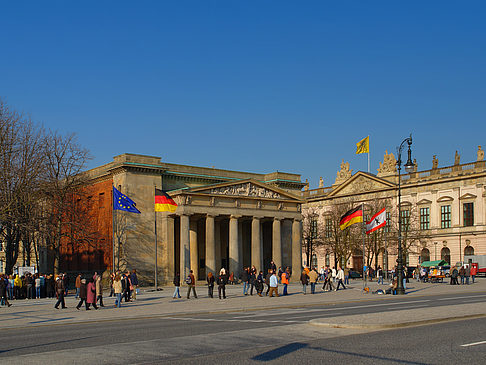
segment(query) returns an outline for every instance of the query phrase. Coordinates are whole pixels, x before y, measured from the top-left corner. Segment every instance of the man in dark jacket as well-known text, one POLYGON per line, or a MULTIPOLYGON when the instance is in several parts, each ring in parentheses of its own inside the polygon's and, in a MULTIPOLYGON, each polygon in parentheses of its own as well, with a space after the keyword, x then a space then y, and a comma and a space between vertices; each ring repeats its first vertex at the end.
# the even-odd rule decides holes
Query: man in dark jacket
POLYGON ((137 275, 135 269, 133 269, 131 275, 130 273, 130 278, 133 289, 132 294, 132 299, 136 300, 137 290, 139 284, 137 275))
POLYGON ((274 271, 271 269, 269 269, 267 274, 265 278, 265 283, 267 286, 266 295, 267 297, 270 289, 270 278, 272 275, 274 271))
POLYGON ((221 270, 217 278, 216 282, 218 286, 218 291, 219 299, 221 299, 221 295, 223 295, 223 299, 226 299, 225 287, 227 283, 227 278, 226 273, 224 269, 221 269, 221 270))
POLYGON ((249 283, 249 272, 248 268, 244 268, 241 275, 241 279, 243 283, 243 293, 244 295, 248 295, 249 283))
POLYGON ((190 299, 190 294, 192 289, 194 297, 197 299, 197 295, 195 289, 195 278, 193 272, 193 270, 190 270, 190 272, 189 277, 188 275, 189 281, 186 283, 188 284, 188 288, 187 299, 190 299))
POLYGON ((64 297, 65 295, 65 288, 64 283, 61 277, 58 277, 55 285, 56 291, 57 297, 58 295, 58 300, 55 305, 55 308, 58 309, 60 304, 63 309, 66 308, 65 303, 64 297))

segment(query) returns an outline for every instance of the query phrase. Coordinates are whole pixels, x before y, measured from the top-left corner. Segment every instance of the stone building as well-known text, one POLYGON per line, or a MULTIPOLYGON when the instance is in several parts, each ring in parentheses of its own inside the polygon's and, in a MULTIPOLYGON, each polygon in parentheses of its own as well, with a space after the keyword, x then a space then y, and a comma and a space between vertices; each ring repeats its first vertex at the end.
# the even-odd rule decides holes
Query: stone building
MULTIPOLYGON (((408 265, 415 266, 424 261, 443 259, 453 264, 464 260, 464 255, 476 254, 482 255, 486 254, 486 171, 483 151, 479 145, 477 152, 477 161, 463 164, 456 150, 454 166, 439 167, 437 157, 433 156, 432 169, 419 171, 415 161, 415 171, 401 175, 401 189, 402 195, 400 211, 401 220, 405 223, 412 219, 416 221, 420 236, 408 252, 406 259, 408 265)), ((395 156, 387 151, 376 175, 362 172, 352 173, 348 164, 343 161, 333 186, 303 191, 301 196, 306 202, 303 208, 304 214, 311 209, 316 212, 317 225, 324 227, 327 215, 333 205, 348 201, 368 205, 381 200, 389 200, 390 211, 397 210, 398 202, 398 175, 395 156)), ((377 262, 383 267, 391 268, 395 263, 397 252, 391 248, 379 252, 377 262)), ((334 264, 332 252, 321 246, 313 259, 316 265, 334 264)), ((357 250, 346 264, 350 267, 360 270, 362 266, 362 250, 357 250)))
MULTIPOLYGON (((208 271, 215 272, 224 267, 238 276, 242 267, 254 265, 259 269, 266 269, 272 259, 278 266, 301 267, 301 207, 303 203, 300 195, 303 185, 299 175, 279 172, 264 174, 251 173, 165 163, 158 157, 124 154, 115 157, 111 163, 87 171, 91 184, 87 198, 95 209, 94 219, 98 222, 100 233, 104 240, 101 253, 94 259, 99 267, 102 262, 105 268, 136 269, 145 283, 153 282, 156 256, 158 269, 158 282, 171 282, 175 273, 180 272, 183 278, 191 268, 199 279, 204 279, 208 271), (116 211, 114 217, 111 208, 112 185, 134 201, 141 214, 116 211), (176 213, 154 212, 154 197, 156 188, 169 192, 178 205, 176 213), (115 227, 115 245, 110 240, 113 223, 115 227)), ((66 246, 64 250, 65 259, 77 255, 66 246)), ((95 270, 95 264, 90 267, 95 270)))

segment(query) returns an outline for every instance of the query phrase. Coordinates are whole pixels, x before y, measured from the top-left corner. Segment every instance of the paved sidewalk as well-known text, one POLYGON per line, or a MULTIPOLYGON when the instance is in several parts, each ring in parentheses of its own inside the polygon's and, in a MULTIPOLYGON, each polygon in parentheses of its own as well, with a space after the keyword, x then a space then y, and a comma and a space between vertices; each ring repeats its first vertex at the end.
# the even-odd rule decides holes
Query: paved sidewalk
MULTIPOLYGON (((12 301, 13 306, 9 308, 5 307, 0 307, 0 328, 13 328, 73 323, 87 323, 93 321, 104 321, 177 315, 188 313, 211 313, 225 311, 245 311, 260 310, 272 308, 286 308, 320 305, 330 305, 346 302, 376 300, 386 300, 398 297, 389 295, 380 295, 366 294, 362 292, 363 285, 362 281, 352 281, 348 289, 335 292, 322 292, 321 285, 315 295, 301 293, 302 286, 294 283, 289 286, 289 296, 272 297, 242 296, 243 285, 227 286, 227 300, 211 299, 207 297, 207 288, 201 285, 197 286, 198 299, 185 299, 187 292, 186 285, 181 288, 182 299, 172 299, 174 287, 164 287, 162 291, 154 292, 147 288, 137 297, 137 301, 122 304, 122 308, 114 308, 114 298, 105 297, 104 301, 106 306, 97 310, 86 311, 82 309, 78 311, 75 307, 78 301, 71 295, 66 298, 67 309, 54 309, 55 300, 49 299, 12 301)), ((407 297, 421 297, 433 295, 467 293, 486 293, 486 279, 479 279, 477 283, 467 286, 452 286, 445 283, 435 284, 411 282, 408 286, 407 297)), ((388 285, 379 285, 375 282, 369 284, 371 291, 381 288, 386 289, 388 285)))

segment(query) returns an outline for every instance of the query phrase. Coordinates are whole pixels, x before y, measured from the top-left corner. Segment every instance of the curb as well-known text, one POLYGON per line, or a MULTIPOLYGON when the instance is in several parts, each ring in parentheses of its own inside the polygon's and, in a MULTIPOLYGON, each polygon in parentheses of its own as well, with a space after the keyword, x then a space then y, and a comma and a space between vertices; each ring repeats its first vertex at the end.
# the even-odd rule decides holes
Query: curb
POLYGON ((323 327, 330 328, 353 329, 389 329, 410 327, 454 321, 467 320, 471 319, 484 318, 486 317, 486 314, 477 314, 473 315, 460 316, 452 317, 448 317, 435 319, 415 321, 400 322, 387 324, 344 324, 334 323, 320 322, 320 319, 313 319, 308 322, 310 325, 323 327))

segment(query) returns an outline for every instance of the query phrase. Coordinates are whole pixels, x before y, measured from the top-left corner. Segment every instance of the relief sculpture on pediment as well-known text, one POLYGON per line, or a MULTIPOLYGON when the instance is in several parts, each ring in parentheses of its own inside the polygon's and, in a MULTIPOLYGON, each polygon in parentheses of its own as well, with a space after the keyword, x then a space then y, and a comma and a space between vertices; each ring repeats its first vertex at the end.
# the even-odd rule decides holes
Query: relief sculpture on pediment
POLYGON ((277 199, 281 197, 280 194, 262 187, 254 185, 250 183, 241 184, 235 185, 216 188, 212 188, 210 191, 211 194, 225 195, 242 196, 277 199))
POLYGON ((378 172, 377 176, 388 176, 393 175, 397 173, 396 167, 396 163, 397 163, 394 155, 386 150, 385 153, 383 162, 379 162, 379 165, 378 172))

